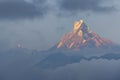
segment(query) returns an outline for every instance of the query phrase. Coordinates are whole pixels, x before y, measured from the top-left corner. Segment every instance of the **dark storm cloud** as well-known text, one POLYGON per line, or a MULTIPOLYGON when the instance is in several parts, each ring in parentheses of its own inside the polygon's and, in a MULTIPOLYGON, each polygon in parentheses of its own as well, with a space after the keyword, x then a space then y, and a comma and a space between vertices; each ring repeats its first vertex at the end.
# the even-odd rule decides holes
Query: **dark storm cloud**
POLYGON ((45 4, 46 0, 34 0, 31 2, 28 0, 1 0, 0 3, 0 19, 17 19, 21 18, 19 19, 23 18, 27 18, 42 17, 46 12, 47 8, 45 4))
POLYGON ((100 12, 107 12, 112 11, 116 8, 113 6, 108 6, 110 7, 106 6, 101 6, 102 3, 104 3, 104 0, 59 0, 59 4, 60 10, 71 12, 83 11, 87 11, 100 12))
MULTIPOLYGON (((0 0, 0 19, 19 19, 30 18, 41 17, 46 14, 49 10, 48 7, 52 7, 50 6, 52 4, 47 4, 47 0, 0 0)), ((91 10, 89 11, 100 12, 105 12, 110 11, 115 9, 114 7, 110 6, 111 7, 100 6, 100 4, 104 1, 102 0, 58 0, 59 3, 58 2, 59 6, 57 5, 54 8, 53 6, 52 9, 60 7, 59 8, 61 12, 62 9, 63 13, 65 11, 71 12, 82 11, 87 11, 91 10)), ((56 1, 58 1, 56 0, 54 1, 53 0, 53 4, 56 1)), ((55 3, 56 4, 58 3, 55 3)))

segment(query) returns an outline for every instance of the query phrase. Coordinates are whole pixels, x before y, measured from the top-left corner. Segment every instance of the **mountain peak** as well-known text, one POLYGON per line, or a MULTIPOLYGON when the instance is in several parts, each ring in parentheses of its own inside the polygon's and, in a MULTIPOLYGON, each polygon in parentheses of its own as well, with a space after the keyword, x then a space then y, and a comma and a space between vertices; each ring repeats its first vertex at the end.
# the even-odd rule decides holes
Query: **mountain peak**
POLYGON ((79 50, 85 48, 101 48, 110 47, 110 46, 112 43, 113 42, 104 38, 102 38, 97 34, 91 30, 89 28, 84 22, 85 21, 81 20, 79 21, 75 21, 73 27, 72 31, 67 34, 66 34, 61 38, 56 47, 56 48, 61 49, 66 49, 79 50))
POLYGON ((75 31, 80 29, 81 25, 83 24, 83 20, 79 20, 81 21, 75 21, 74 24, 74 29, 75 31))

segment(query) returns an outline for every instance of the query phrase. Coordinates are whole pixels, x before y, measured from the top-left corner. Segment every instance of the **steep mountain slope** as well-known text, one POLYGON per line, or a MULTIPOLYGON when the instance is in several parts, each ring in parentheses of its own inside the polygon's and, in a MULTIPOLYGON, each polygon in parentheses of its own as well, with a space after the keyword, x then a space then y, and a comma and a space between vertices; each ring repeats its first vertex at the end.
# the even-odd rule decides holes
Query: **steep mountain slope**
POLYGON ((67 34, 66 34, 61 38, 59 42, 56 46, 57 49, 66 49, 75 50, 79 50, 85 48, 107 48, 111 47, 113 43, 111 43, 113 42, 104 38, 102 38, 97 34, 91 30, 89 28, 84 22, 85 21, 81 20, 79 21, 74 22, 74 26, 72 30, 72 31, 67 34))

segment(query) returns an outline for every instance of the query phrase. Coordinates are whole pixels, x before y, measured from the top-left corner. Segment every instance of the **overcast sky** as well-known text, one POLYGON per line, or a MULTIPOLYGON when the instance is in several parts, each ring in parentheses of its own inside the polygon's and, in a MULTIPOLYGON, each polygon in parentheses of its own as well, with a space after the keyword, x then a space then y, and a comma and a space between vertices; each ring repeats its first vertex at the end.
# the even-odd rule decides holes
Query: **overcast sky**
POLYGON ((97 33, 101 36, 109 39, 116 43, 120 44, 120 36, 119 38, 120 30, 120 1, 118 0, 0 0, 0 48, 6 47, 12 47, 10 48, 16 47, 17 44, 20 44, 24 47, 32 49, 46 50, 56 44, 63 35, 71 30, 73 26, 74 21, 78 20, 83 19, 85 22, 93 31, 97 33))

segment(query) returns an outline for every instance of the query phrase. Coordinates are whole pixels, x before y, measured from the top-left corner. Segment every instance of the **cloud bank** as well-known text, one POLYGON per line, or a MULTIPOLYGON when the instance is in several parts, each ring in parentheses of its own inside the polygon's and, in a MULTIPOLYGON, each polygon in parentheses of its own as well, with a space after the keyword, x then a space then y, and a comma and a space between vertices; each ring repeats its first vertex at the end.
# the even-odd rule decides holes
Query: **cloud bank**
POLYGON ((32 0, 34 1, 26 0, 1 0, 0 3, 0 18, 3 19, 17 19, 26 18, 30 18, 39 17, 37 16, 41 17, 45 14, 47 10, 47 6, 45 5, 46 1, 47 0, 32 0))
POLYGON ((100 5, 106 1, 100 0, 52 0, 49 4, 47 0, 1 0, 0 3, 0 19, 19 19, 32 18, 41 17, 45 15, 51 11, 53 11, 50 9, 53 9, 54 11, 52 12, 56 12, 55 9, 53 8, 57 8, 58 10, 58 12, 68 12, 70 13, 73 12, 71 13, 75 12, 74 13, 82 11, 86 11, 99 12, 107 12, 115 10, 115 7, 113 6, 108 6, 110 7, 104 6, 102 6, 100 5), (54 7, 52 5, 54 4, 51 4, 52 2, 56 4, 55 5, 54 7), (49 8, 50 7, 52 8, 49 8))
POLYGON ((103 3, 105 2, 102 0, 69 0, 71 1, 67 0, 60 0, 60 4, 59 2, 60 5, 60 9, 66 11, 72 12, 83 11, 87 11, 100 12, 105 12, 112 11, 116 8, 112 6, 107 7, 109 6, 101 6, 102 2, 103 3))
POLYGON ((66 66, 58 68, 53 70, 49 70, 41 71, 34 69, 37 71, 35 72, 36 71, 29 72, 31 76, 28 78, 26 78, 30 80, 34 79, 49 80, 118 80, 120 79, 119 74, 119 69, 120 71, 119 66, 120 66, 119 64, 119 60, 108 60, 98 59, 100 60, 96 60, 88 61, 84 60, 79 63, 66 65, 66 66), (35 73, 32 73, 33 72, 35 73))

